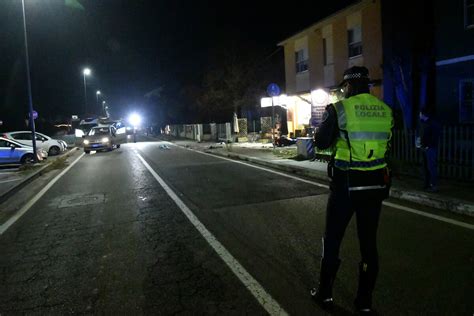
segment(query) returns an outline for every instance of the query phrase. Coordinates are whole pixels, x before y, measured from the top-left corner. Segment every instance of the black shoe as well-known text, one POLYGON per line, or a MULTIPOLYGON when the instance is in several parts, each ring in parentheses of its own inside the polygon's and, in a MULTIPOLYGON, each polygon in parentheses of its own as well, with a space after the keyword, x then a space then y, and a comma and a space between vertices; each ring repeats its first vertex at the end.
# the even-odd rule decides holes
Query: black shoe
POLYGON ((359 281, 357 295, 354 304, 358 312, 362 315, 373 315, 372 304, 372 294, 375 284, 376 279, 378 272, 378 265, 377 263, 369 265, 367 263, 361 262, 359 265, 359 281))
POLYGON ((334 304, 333 300, 332 291, 333 284, 340 264, 340 260, 333 262, 328 262, 323 258, 321 261, 321 267, 320 274, 319 283, 318 287, 310 290, 311 295, 313 300, 324 309, 328 309, 332 308, 334 304))
POLYGON ((372 310, 371 303, 371 299, 369 298, 361 298, 357 297, 354 302, 356 309, 360 315, 374 315, 373 308, 372 310))
POLYGON ((329 310, 333 308, 334 304, 333 298, 332 295, 324 295, 320 294, 323 293, 316 288, 314 288, 310 290, 310 294, 313 300, 320 306, 324 309, 329 310))

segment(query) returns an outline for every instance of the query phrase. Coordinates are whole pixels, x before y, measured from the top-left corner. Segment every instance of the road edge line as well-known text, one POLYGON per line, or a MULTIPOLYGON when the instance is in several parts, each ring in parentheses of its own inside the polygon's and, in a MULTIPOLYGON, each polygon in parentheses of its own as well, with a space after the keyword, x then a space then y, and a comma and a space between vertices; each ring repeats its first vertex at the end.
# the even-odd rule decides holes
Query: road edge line
POLYGON ((472 230, 474 230, 474 225, 455 220, 437 215, 421 211, 408 207, 400 205, 395 204, 391 202, 388 202, 384 201, 383 204, 389 207, 396 208, 401 210, 407 212, 430 218, 462 227, 472 230))
MULTIPOLYGON (((389 202, 384 201, 383 205, 414 214, 447 223, 472 230, 474 230, 474 225, 437 215, 432 214, 401 205, 396 204, 389 202)), ((329 188, 329 186, 322 184, 318 183, 314 181, 303 179, 296 176, 289 175, 282 172, 275 171, 264 167, 253 165, 250 163, 244 162, 214 154, 209 153, 173 144, 174 145, 190 151, 217 158, 230 161, 236 163, 245 165, 251 167, 269 172, 293 179, 306 183, 318 186, 320 187, 329 188)))
POLYGON ((85 153, 83 153, 75 160, 64 170, 59 174, 52 180, 39 192, 31 199, 17 212, 4 223, 0 227, 0 237, 4 233, 19 219, 47 192, 53 185, 83 157, 85 153))
POLYGON ((193 149, 179 146, 181 147, 181 148, 198 153, 209 156, 225 160, 244 165, 272 173, 303 182, 307 183, 327 189, 329 189, 329 186, 324 184, 319 183, 309 180, 304 179, 278 171, 270 169, 269 168, 271 167, 266 167, 258 166, 248 162, 241 161, 226 157, 221 156, 221 155, 209 153, 193 149))
POLYGON ((201 235, 214 250, 217 254, 250 292, 263 308, 271 315, 288 315, 288 313, 282 308, 278 302, 271 297, 258 281, 253 278, 250 274, 230 253, 216 238, 199 220, 194 214, 178 196, 153 169, 137 151, 136 153, 138 157, 155 179, 179 208, 201 235))

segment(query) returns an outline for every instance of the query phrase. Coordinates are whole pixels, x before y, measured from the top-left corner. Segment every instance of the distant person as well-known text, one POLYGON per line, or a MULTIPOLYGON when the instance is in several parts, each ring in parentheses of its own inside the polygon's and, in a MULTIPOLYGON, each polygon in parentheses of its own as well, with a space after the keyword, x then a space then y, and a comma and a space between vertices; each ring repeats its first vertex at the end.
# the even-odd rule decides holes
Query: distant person
POLYGON ((376 241, 377 230, 382 202, 388 195, 390 180, 385 158, 391 138, 393 123, 392 111, 385 103, 369 93, 369 75, 366 67, 351 67, 344 72, 344 79, 341 85, 345 99, 337 103, 328 105, 323 115, 321 123, 314 136, 315 145, 321 149, 332 148, 332 157, 327 169, 330 180, 330 190, 326 213, 326 225, 323 240, 319 282, 318 287, 311 290, 311 294, 314 300, 325 309, 331 308, 333 304, 332 289, 340 263, 339 250, 346 228, 352 216, 356 214, 358 235, 361 255, 359 266, 359 279, 358 288, 354 303, 359 313, 372 314, 372 296, 379 268, 376 241))
POLYGON ((424 189, 429 192, 438 192, 437 183, 437 157, 440 132, 440 126, 434 119, 432 113, 428 110, 422 110, 419 115, 420 119, 419 140, 419 146, 423 154, 424 189))

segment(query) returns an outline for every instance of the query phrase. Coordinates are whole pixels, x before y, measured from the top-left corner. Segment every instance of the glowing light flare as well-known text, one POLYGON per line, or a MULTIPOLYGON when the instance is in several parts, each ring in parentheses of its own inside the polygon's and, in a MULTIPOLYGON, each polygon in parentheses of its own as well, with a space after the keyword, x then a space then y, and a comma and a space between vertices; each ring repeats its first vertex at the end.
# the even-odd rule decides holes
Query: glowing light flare
POLYGON ((84 131, 80 129, 75 129, 75 137, 80 138, 84 135, 84 131))
POLYGON ((311 106, 308 104, 304 102, 300 102, 297 107, 298 119, 298 123, 302 125, 308 123, 311 117, 311 106))
POLYGON ((272 98, 268 97, 263 97, 265 98, 261 98, 261 105, 262 109, 264 107, 271 107, 272 105, 272 98))
POLYGON ((311 91, 311 98, 313 103, 319 105, 324 105, 328 103, 329 97, 328 93, 324 90, 322 89, 319 89, 311 91))
POLYGON ((134 113, 129 116, 128 120, 131 125, 135 127, 139 126, 142 120, 141 116, 135 113, 134 113))

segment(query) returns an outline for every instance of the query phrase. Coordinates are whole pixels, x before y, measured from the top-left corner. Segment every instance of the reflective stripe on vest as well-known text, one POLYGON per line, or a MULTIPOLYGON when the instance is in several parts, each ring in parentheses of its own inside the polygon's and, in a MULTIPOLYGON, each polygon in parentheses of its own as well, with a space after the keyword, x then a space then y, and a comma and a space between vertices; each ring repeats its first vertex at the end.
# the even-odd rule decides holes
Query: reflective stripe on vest
POLYGON ((335 104, 335 108, 338 115, 338 123, 340 130, 346 130, 347 120, 343 103, 342 102, 338 102, 335 104))
POLYGON ((370 161, 352 161, 352 162, 341 160, 335 159, 335 167, 336 167, 340 169, 363 168, 370 168, 385 164, 386 163, 384 158, 380 158, 382 159, 378 159, 370 161))
MULTIPOLYGON (((362 132, 352 132, 348 133, 350 139, 355 140, 386 140, 390 138, 390 133, 384 132, 366 132, 360 131, 362 132)), ((346 139, 346 133, 341 131, 340 133, 340 137, 346 139)))

